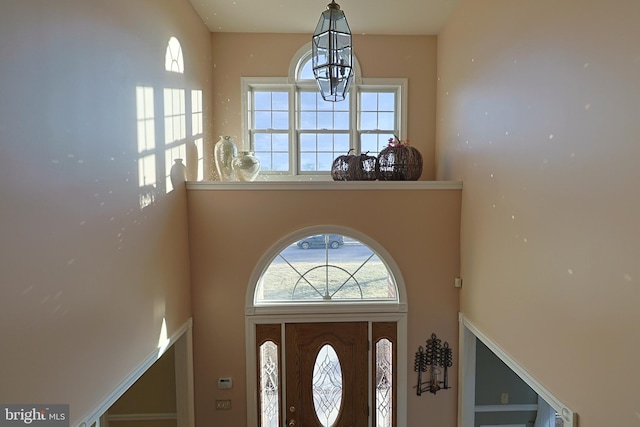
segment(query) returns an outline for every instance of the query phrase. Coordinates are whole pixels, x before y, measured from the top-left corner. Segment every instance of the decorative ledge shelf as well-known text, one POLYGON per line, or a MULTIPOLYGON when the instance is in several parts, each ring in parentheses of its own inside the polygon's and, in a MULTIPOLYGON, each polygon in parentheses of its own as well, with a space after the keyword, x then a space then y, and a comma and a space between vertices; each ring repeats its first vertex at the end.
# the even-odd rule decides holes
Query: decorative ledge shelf
POLYGON ((203 181, 187 181, 186 186, 187 190, 231 190, 235 191, 250 190, 280 191, 285 190, 301 190, 305 191, 312 190, 428 190, 461 190, 463 186, 461 181, 304 181, 282 182, 275 181, 237 182, 203 181))

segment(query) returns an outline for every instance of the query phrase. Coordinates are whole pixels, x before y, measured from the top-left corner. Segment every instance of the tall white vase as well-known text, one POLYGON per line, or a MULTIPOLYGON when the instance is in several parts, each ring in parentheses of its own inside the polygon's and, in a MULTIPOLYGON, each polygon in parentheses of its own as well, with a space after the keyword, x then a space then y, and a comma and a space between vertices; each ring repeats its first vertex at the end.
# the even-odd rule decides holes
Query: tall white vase
POLYGON ((234 179, 232 164, 232 162, 237 153, 237 148, 234 142, 232 141, 230 136, 220 136, 220 138, 214 147, 214 159, 217 172, 220 180, 223 181, 230 181, 234 179))

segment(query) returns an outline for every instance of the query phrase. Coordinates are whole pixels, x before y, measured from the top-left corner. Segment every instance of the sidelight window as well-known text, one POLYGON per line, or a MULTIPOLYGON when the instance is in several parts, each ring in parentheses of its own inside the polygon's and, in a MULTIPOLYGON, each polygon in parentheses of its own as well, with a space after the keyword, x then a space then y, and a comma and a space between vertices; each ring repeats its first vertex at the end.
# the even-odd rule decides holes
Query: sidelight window
POLYGON ((397 330, 395 322, 374 322, 372 325, 373 353, 372 391, 373 397, 373 427, 392 427, 396 426, 397 420, 397 405, 396 401, 397 389, 397 330))
POLYGON ((279 413, 279 377, 278 354, 278 346, 272 341, 267 341, 261 345, 259 350, 260 384, 259 392, 260 396, 261 418, 261 426, 268 427, 278 427, 279 413))
POLYGON ((393 404, 392 399, 393 393, 393 344, 388 338, 384 338, 377 341, 375 348, 375 365, 376 369, 375 388, 376 427, 392 427, 393 416, 393 404))

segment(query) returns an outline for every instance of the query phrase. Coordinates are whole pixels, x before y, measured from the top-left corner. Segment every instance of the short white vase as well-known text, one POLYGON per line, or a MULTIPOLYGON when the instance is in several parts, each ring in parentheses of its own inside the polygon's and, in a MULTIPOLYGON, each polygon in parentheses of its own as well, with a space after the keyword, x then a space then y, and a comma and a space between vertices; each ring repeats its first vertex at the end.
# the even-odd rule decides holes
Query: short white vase
POLYGON ((250 151, 242 151, 240 155, 234 158, 232 162, 232 167, 236 177, 240 181, 254 181, 260 172, 260 160, 250 151))

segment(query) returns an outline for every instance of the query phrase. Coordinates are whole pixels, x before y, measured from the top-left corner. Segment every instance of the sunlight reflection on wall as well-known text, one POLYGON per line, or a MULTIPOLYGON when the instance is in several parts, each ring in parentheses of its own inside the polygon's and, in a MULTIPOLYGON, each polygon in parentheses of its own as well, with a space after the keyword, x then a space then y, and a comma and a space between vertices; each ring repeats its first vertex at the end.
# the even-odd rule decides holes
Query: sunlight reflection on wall
POLYGON ((203 91, 199 89, 188 90, 181 86, 184 69, 182 50, 177 38, 171 37, 167 46, 165 58, 165 70, 170 73, 176 73, 179 80, 175 80, 172 88, 156 88, 148 86, 136 86, 136 94, 138 162, 139 207, 142 209, 153 204, 158 196, 172 191, 173 187, 170 178, 171 167, 176 159, 181 159, 186 163, 188 180, 202 180, 204 176, 204 122, 203 91), (163 127, 159 128, 156 117, 164 117, 163 127), (165 144, 157 143, 156 138, 165 144), (156 102, 158 95, 160 100, 156 102))

